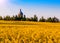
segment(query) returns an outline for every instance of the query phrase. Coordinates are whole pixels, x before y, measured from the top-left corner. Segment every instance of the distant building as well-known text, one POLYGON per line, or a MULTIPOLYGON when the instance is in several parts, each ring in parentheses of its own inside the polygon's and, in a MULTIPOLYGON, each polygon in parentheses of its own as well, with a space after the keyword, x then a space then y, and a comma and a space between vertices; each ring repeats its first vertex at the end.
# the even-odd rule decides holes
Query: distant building
POLYGON ((23 13, 20 8, 20 11, 18 15, 18 17, 23 18, 23 13))

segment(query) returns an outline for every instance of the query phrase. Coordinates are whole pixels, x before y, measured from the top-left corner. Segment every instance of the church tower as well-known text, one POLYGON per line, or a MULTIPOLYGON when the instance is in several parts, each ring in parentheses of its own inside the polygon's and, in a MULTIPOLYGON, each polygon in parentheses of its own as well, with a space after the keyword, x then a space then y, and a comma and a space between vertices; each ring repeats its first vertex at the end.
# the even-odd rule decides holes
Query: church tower
POLYGON ((20 8, 20 11, 18 15, 18 17, 23 18, 23 13, 20 8))

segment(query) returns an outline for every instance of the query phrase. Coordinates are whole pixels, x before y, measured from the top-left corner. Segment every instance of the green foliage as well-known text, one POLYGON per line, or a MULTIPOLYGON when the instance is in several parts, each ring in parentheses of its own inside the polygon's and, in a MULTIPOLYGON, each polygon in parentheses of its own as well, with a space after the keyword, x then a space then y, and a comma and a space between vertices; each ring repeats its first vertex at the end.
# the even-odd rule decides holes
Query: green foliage
MULTIPOLYGON (((20 16, 19 18, 16 14, 16 16, 11 16, 13 17, 7 16, 3 18, 1 17, 3 16, 0 16, 0 20, 4 20, 2 19, 7 20, 14 20, 17 21, 15 20, 22 21, 33 21, 37 22, 38 20, 38 18, 35 14, 34 17, 28 18, 27 19, 25 14, 22 19, 20 16)), ((60 22, 58 18, 54 17, 52 18, 50 17, 46 19, 42 16, 39 20, 39 22, 60 22)))
POLYGON ((0 16, 0 20, 2 20, 2 16, 0 16))
POLYGON ((28 18, 26 18, 26 21, 33 21, 37 22, 38 20, 37 16, 35 14, 34 17, 28 18))
POLYGON ((31 16, 30 21, 34 21, 34 18, 32 17, 31 16))
POLYGON ((26 18, 26 21, 31 21, 31 19, 30 18, 26 18))
POLYGON ((8 16, 4 17, 4 20, 10 20, 10 16, 6 15, 8 16))
POLYGON ((54 20, 50 17, 48 18, 47 18, 46 22, 52 22, 54 20))
POLYGON ((34 20, 32 21, 38 21, 38 18, 35 14, 34 16, 34 20))
POLYGON ((11 20, 15 20, 15 17, 14 16, 9 18, 11 18, 11 20))
POLYGON ((45 22, 47 20, 42 16, 39 20, 39 22, 45 22))
POLYGON ((59 19, 55 17, 51 18, 50 16, 49 18, 47 18, 46 22, 59 22, 59 19))
POLYGON ((24 17, 20 20, 25 21, 26 21, 26 15, 24 15, 24 17))
POLYGON ((59 22, 59 19, 55 17, 51 18, 54 20, 51 22, 59 22))

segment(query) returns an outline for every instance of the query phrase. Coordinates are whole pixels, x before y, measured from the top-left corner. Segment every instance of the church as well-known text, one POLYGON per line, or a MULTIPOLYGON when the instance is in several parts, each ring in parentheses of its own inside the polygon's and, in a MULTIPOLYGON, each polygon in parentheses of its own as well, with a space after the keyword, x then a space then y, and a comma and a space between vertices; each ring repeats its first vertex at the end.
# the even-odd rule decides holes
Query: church
POLYGON ((21 8, 18 15, 19 18, 23 18, 23 11, 22 13, 21 8))

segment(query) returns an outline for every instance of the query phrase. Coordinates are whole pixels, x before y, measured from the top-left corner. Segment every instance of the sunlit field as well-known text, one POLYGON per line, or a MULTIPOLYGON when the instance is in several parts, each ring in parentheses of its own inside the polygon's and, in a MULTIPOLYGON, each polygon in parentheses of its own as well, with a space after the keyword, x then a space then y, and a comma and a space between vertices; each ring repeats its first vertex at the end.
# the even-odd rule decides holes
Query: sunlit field
POLYGON ((60 43, 60 23, 50 23, 46 22, 48 23, 42 22, 36 22, 22 21, 0 21, 0 43, 60 43))

